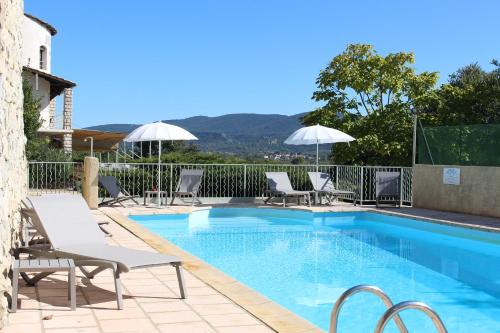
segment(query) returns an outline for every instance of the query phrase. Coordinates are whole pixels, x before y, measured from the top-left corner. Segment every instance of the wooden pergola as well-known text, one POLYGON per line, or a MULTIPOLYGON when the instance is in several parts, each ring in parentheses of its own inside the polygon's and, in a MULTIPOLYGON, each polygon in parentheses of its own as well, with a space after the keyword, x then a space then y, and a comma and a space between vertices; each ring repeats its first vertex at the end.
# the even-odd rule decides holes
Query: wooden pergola
POLYGON ((123 141, 127 134, 126 133, 101 131, 82 129, 73 129, 73 151, 90 151, 90 140, 85 141, 86 138, 93 137, 93 148, 94 152, 107 152, 115 150, 118 148, 119 143, 123 141))

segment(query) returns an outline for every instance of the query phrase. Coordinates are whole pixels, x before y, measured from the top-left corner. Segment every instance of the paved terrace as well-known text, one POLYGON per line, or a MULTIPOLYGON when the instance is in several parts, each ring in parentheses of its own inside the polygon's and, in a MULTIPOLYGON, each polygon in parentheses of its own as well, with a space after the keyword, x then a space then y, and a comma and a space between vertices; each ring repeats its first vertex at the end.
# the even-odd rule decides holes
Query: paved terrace
MULTIPOLYGON (((234 332, 250 332, 261 333, 274 332, 260 321, 224 296, 185 270, 188 298, 184 300, 179 299, 177 279, 173 267, 161 267, 135 270, 121 275, 124 288, 124 310, 116 310, 116 301, 113 281, 111 273, 106 271, 98 275, 90 282, 77 269, 77 311, 72 311, 68 308, 66 274, 56 273, 39 282, 36 287, 29 287, 20 279, 19 304, 18 312, 10 315, 10 325, 1 332, 8 333, 55 333, 78 332, 82 333, 107 332, 182 332, 188 333, 209 332, 229 333, 234 332)), ((94 211, 98 220, 111 222, 106 228, 114 235, 108 239, 111 244, 149 251, 154 251, 151 247, 111 220, 100 211, 94 211)))
MULTIPOLYGON (((66 295, 66 274, 56 273, 43 280, 35 287, 28 287, 20 280, 19 305, 18 312, 10 315, 10 325, 1 332, 57 333, 70 332, 187 332, 191 333, 204 332, 238 333, 283 332, 305 333, 322 332, 318 328, 293 314, 285 319, 282 318, 288 311, 205 264, 165 241, 159 248, 167 247, 173 254, 182 255, 186 263, 185 275, 188 297, 185 301, 178 298, 178 287, 174 268, 164 267, 136 270, 122 275, 124 290, 124 310, 116 310, 116 305, 113 282, 110 272, 103 272, 90 281, 77 271, 77 311, 70 311, 66 295)), ((145 231, 135 228, 124 216, 131 214, 151 214, 188 212, 194 208, 183 206, 166 208, 129 206, 103 209, 93 212, 98 220, 111 222, 106 228, 114 235, 108 239, 111 244, 149 251, 156 251, 154 235, 143 234, 147 243, 134 235, 145 231)), ((395 213, 424 218, 438 219, 442 223, 458 224, 500 232, 500 219, 482 217, 409 208, 383 210, 389 213, 395 213)), ((314 207, 309 209, 316 211, 347 211, 372 209, 344 204, 338 204, 333 207, 314 207)))

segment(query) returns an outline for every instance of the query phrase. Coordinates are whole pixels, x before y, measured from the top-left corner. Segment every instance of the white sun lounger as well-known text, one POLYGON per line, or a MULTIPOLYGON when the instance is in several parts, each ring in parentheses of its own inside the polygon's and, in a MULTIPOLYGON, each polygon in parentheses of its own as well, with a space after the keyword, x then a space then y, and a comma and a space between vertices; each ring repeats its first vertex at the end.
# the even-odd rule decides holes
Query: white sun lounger
MULTIPOLYGON (((50 250, 27 247, 21 248, 19 252, 28 253, 37 257, 54 258, 69 258, 74 260, 76 265, 88 278, 92 278, 97 274, 108 268, 113 270, 117 300, 118 309, 123 309, 122 292, 120 274, 136 269, 168 265, 175 267, 179 285, 181 299, 186 297, 181 266, 181 259, 177 257, 158 253, 143 251, 108 245, 84 199, 80 195, 66 194, 52 194, 40 196, 27 197, 37 216, 44 234, 48 237, 50 244, 50 250), (85 267, 97 267, 89 272, 85 267)), ((45 275, 38 278, 30 279, 35 282, 49 274, 41 273, 45 275)))
POLYGON ((110 205, 117 203, 124 207, 123 201, 132 200, 135 204, 139 205, 138 201, 134 199, 138 197, 130 194, 122 188, 120 186, 116 177, 112 176, 99 176, 99 185, 105 189, 107 193, 111 196, 110 200, 105 201, 105 197, 99 205, 99 206, 103 206, 110 205))
POLYGON ((321 172, 308 172, 309 177, 315 191, 320 197, 320 205, 321 203, 321 197, 324 196, 326 197, 329 204, 333 204, 336 199, 340 196, 345 195, 352 195, 353 200, 353 204, 356 205, 356 193, 352 191, 337 190, 334 185, 329 175, 329 174, 321 172))
POLYGON ((390 172, 376 171, 376 206, 379 207, 382 201, 389 202, 387 201, 394 202, 395 206, 401 207, 401 193, 400 186, 401 176, 400 172, 390 172))
POLYGON ((264 194, 268 194, 268 198, 263 201, 267 204, 272 198, 277 197, 283 197, 283 207, 286 207, 286 197, 297 197, 298 203, 299 205, 301 197, 305 198, 310 206, 311 202, 310 195, 310 191, 300 191, 294 190, 292 186, 289 178, 287 172, 267 172, 265 173, 267 180, 267 182, 269 189, 264 192, 264 194))
POLYGON ((191 204, 194 205, 195 201, 201 204, 201 202, 198 198, 198 192, 201 185, 201 181, 203 176, 203 170, 191 169, 182 169, 180 174, 180 178, 175 191, 173 192, 171 201, 171 205, 173 204, 176 197, 182 198, 187 196, 193 198, 191 204))

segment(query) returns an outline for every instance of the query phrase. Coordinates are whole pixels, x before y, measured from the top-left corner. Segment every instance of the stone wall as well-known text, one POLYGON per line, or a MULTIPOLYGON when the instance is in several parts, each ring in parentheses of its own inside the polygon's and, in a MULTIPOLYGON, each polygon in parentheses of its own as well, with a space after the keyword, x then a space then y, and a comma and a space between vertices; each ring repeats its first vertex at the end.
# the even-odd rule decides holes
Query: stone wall
POLYGON ((24 154, 25 138, 23 132, 22 102, 23 102, 21 77, 23 4, 23 0, 0 0, 0 7, 0 329, 7 321, 7 299, 4 294, 10 294, 11 289, 8 274, 11 262, 10 250, 18 238, 19 224, 20 219, 19 212, 20 202, 26 191, 26 176, 27 165, 24 154))
POLYGON ((456 212, 487 216, 500 217, 500 167, 460 166, 448 166, 416 165, 413 169, 413 205, 414 207, 456 212), (443 169, 448 167, 460 168, 460 185, 443 184, 443 169))
MULTIPOLYGON (((71 88, 64 89, 63 106, 63 129, 70 130, 72 129, 72 98, 73 94, 71 88)), ((66 153, 72 153, 72 134, 63 134, 63 148, 66 153)))

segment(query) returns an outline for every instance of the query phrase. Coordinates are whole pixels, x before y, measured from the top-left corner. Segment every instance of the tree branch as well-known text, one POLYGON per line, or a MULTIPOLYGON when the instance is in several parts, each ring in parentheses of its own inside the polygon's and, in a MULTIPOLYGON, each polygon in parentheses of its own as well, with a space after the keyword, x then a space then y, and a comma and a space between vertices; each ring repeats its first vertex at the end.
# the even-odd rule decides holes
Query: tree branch
POLYGON ((372 111, 373 111, 376 109, 373 107, 373 103, 369 95, 365 93, 368 100, 369 105, 370 104, 372 111))
POLYGON ((367 106, 363 97, 362 93, 359 93, 360 98, 365 109, 368 115, 369 114, 371 113, 367 106))

